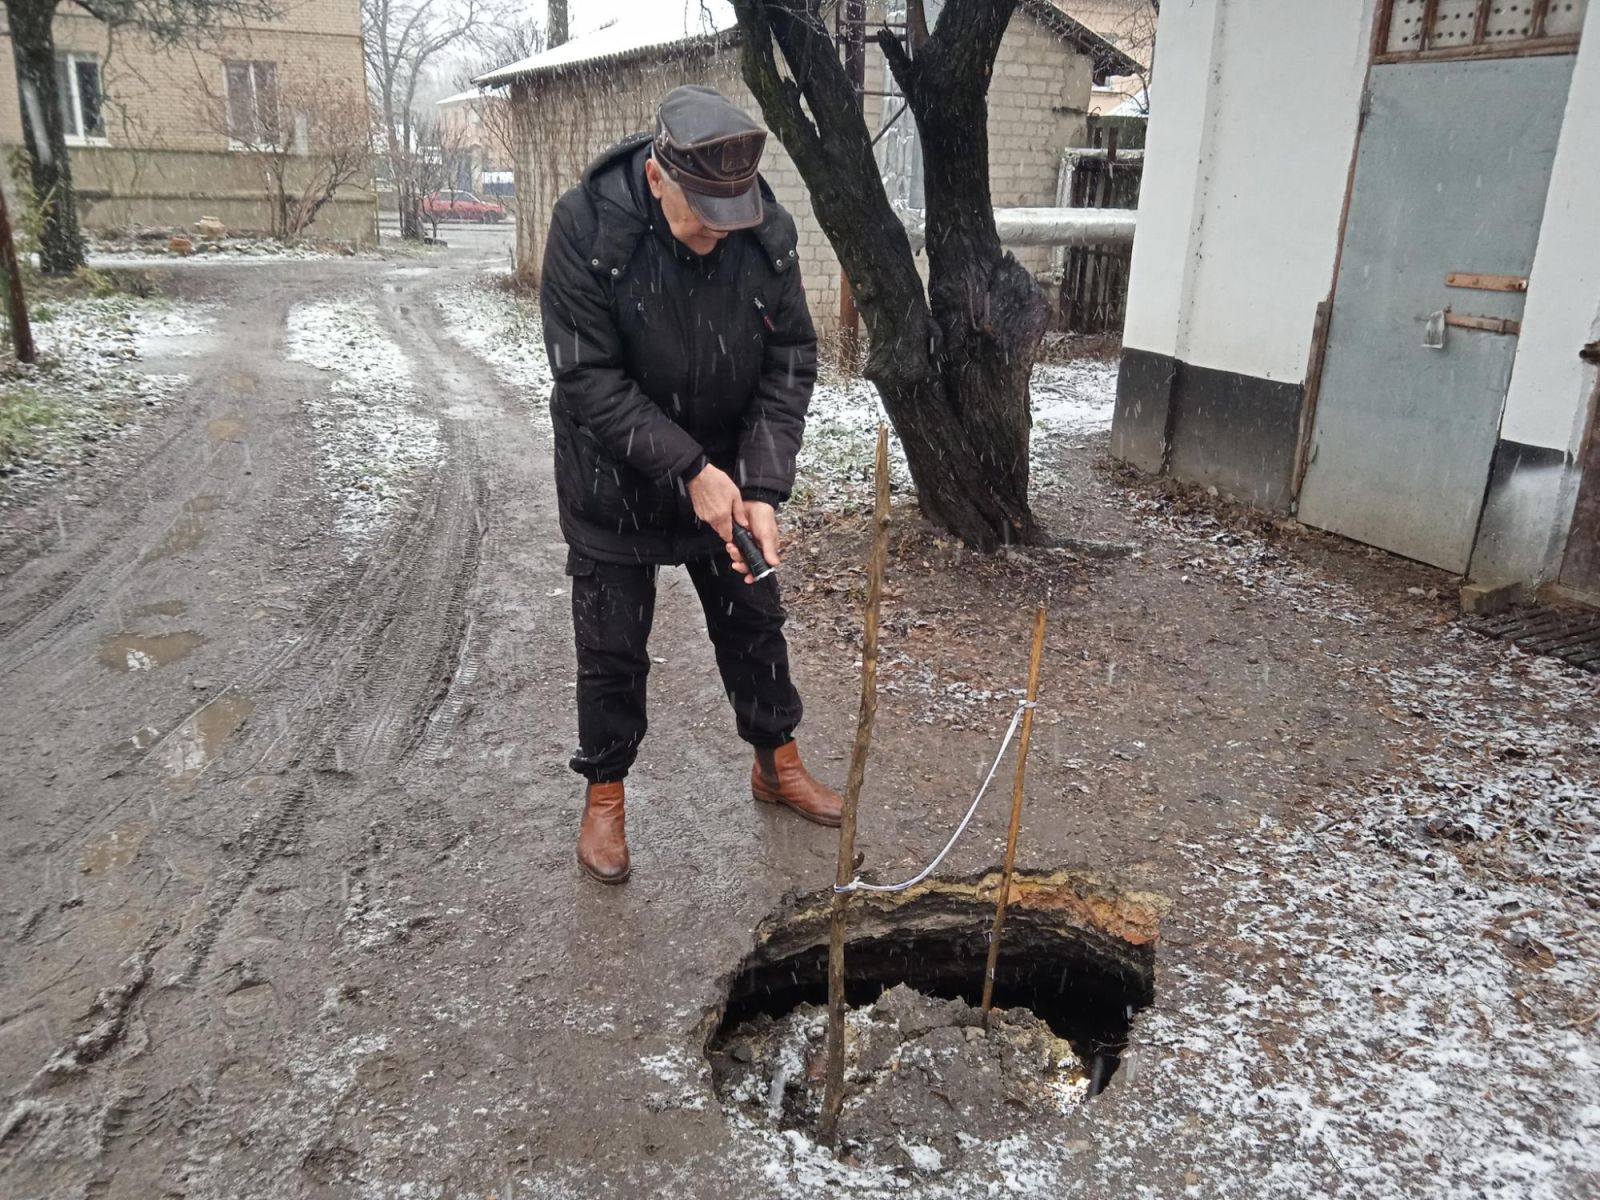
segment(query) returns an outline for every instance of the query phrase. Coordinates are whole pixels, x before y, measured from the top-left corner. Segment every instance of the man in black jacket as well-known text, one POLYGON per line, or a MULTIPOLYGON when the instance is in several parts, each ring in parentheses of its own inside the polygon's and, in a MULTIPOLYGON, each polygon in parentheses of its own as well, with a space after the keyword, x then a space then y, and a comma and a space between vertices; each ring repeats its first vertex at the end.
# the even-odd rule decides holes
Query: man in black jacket
POLYGON ((578 665, 579 746, 570 765, 589 780, 577 851, 580 867, 602 883, 622 883, 629 875, 623 783, 646 730, 647 644, 660 565, 685 563, 700 600, 740 736, 755 748, 752 794, 826 826, 840 823, 841 799, 807 773, 792 737, 802 709, 790 677, 776 578, 754 581, 731 539, 734 522, 750 530, 770 565, 780 561, 775 508, 788 497, 816 370, 816 339, 800 281, 794 224, 756 172, 767 135, 748 116, 708 87, 679 87, 660 106, 656 134, 631 137, 601 156, 555 207, 543 267, 541 297, 544 330, 555 386, 551 402, 560 523, 567 541, 578 665))

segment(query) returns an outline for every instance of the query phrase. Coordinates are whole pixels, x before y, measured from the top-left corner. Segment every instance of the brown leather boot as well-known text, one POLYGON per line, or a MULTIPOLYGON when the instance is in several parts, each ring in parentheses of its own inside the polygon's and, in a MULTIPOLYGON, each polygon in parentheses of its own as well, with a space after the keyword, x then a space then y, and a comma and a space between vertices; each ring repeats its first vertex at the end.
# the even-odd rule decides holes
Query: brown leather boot
POLYGON ((624 783, 620 781, 601 783, 591 783, 587 786, 585 807, 577 845, 577 861, 585 873, 597 881, 606 884, 621 884, 629 878, 631 871, 629 853, 625 838, 624 809, 624 783))
POLYGON ((775 749, 756 748, 756 759, 752 772, 752 793, 757 801, 785 805, 809 821, 826 826, 836 827, 841 824, 843 800, 838 794, 812 777, 800 760, 797 744, 792 741, 775 749))

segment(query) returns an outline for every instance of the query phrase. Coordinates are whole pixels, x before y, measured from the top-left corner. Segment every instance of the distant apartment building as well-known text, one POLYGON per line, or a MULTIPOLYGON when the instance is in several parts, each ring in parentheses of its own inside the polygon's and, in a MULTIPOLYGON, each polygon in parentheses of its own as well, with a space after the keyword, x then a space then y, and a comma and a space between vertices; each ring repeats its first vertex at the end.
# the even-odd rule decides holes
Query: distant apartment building
MULTIPOLYGON (((273 208, 260 163, 261 147, 278 146, 291 157, 290 175, 304 174, 320 143, 320 131, 333 122, 368 122, 359 0, 285 0, 275 20, 237 21, 221 31, 200 34, 167 48, 138 33, 114 31, 81 9, 63 7, 54 20, 58 84, 81 223, 87 230, 106 232, 143 228, 191 228, 202 216, 219 217, 234 232, 272 232, 273 208)), ((376 207, 370 167, 338 190, 307 232, 309 236, 358 242, 375 238, 376 207)), ((0 31, 0 150, 23 145, 23 117, 10 38, 0 31)))
POLYGON ((446 186, 467 191, 487 191, 502 197, 510 188, 514 167, 510 152, 510 105, 505 97, 496 93, 471 90, 437 101, 439 137, 442 144, 450 149, 452 166, 446 186))

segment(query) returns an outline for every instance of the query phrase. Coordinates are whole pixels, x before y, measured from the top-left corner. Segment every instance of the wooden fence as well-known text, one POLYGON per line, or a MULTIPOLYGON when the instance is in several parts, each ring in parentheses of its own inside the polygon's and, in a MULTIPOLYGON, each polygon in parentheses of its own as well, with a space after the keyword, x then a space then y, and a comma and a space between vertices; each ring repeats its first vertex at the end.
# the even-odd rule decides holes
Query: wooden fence
MULTIPOLYGON (((1068 248, 1063 259, 1060 304, 1063 328, 1068 332, 1095 333, 1121 330, 1125 320, 1131 245, 1101 245, 1068 248)), ((1072 171, 1066 203, 1071 207, 1137 209, 1143 164, 1143 149, 1119 149, 1116 128, 1091 127, 1091 137, 1097 145, 1069 155, 1072 171)))

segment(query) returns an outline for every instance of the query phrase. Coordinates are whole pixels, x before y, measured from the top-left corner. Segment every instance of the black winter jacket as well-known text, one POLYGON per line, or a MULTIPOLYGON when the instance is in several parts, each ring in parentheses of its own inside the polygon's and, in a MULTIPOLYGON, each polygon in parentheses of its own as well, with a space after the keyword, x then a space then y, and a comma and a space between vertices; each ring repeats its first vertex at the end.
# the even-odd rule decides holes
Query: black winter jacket
POLYGON ((709 256, 698 257, 674 239, 644 177, 650 138, 639 134, 600 156, 555 206, 540 282, 543 329, 555 384, 551 400, 558 502, 562 532, 573 550, 598 561, 672 563, 716 553, 721 541, 694 516, 684 479, 706 459, 729 473, 747 498, 779 503, 789 495, 816 370, 816 338, 800 280, 794 223, 762 181, 766 217, 759 228, 729 235, 709 256))

